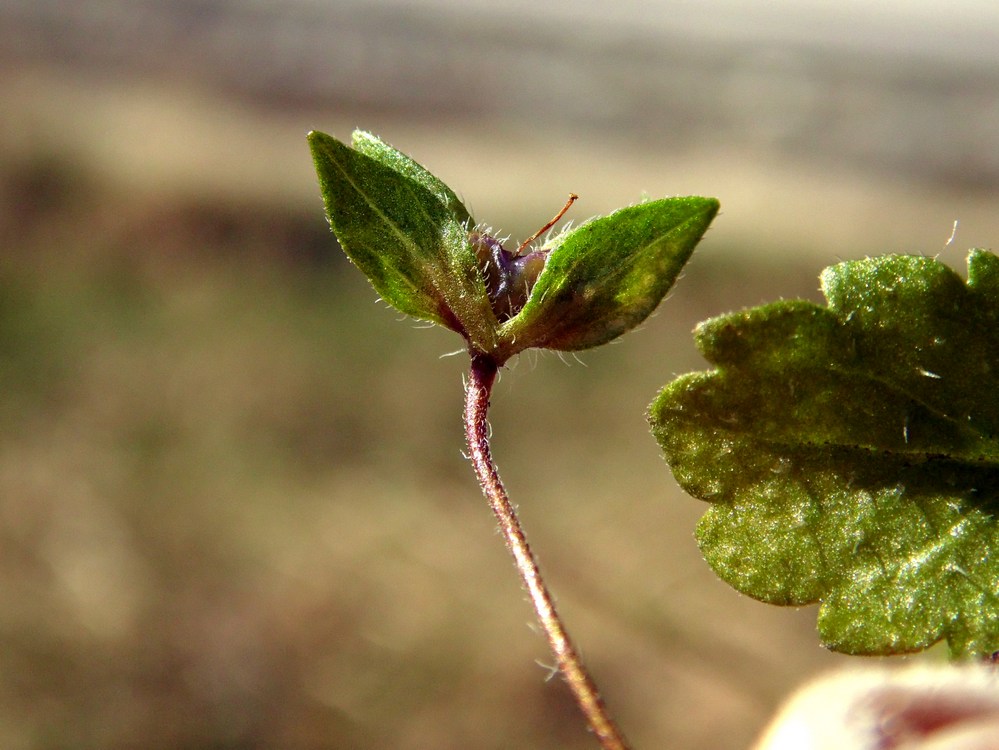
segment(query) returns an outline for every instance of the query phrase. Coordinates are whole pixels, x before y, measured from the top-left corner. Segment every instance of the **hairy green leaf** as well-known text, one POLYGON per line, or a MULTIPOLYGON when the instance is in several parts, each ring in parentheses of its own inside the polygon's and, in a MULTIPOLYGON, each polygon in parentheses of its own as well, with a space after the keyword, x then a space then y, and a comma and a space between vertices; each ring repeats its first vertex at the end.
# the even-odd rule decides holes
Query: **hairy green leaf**
POLYGON ((594 347, 617 337, 638 325, 655 309, 672 285, 718 210, 718 201, 712 198, 683 197, 657 200, 622 209, 608 216, 592 220, 557 238, 524 308, 500 330, 505 337, 517 341, 519 348, 538 347, 567 351, 594 347))
POLYGON ((747 595, 775 604, 798 605, 820 602, 818 623, 821 639, 834 650, 868 655, 916 651, 946 638, 954 656, 975 656, 999 650, 999 399, 999 258, 979 249, 968 256, 968 283, 940 262, 925 257, 891 256, 844 263, 824 270, 821 281, 828 307, 801 301, 780 302, 706 321, 695 332, 698 346, 716 370, 682 376, 667 386, 652 404, 649 421, 676 478, 689 493, 712 504, 698 525, 697 540, 708 562, 722 578, 747 595))
POLYGON ((316 130, 308 136, 329 221, 345 253, 363 271, 384 300, 407 315, 441 324, 464 335, 475 347, 488 352, 495 346, 497 326, 473 250, 468 239, 469 214, 448 187, 412 160, 366 133, 355 133, 354 149, 316 130))
POLYGON ((458 221, 470 229, 475 223, 468 211, 454 192, 444 183, 425 168, 405 154, 396 150, 372 134, 365 131, 357 130, 352 134, 352 145, 355 150, 376 160, 423 186, 439 199, 458 221))

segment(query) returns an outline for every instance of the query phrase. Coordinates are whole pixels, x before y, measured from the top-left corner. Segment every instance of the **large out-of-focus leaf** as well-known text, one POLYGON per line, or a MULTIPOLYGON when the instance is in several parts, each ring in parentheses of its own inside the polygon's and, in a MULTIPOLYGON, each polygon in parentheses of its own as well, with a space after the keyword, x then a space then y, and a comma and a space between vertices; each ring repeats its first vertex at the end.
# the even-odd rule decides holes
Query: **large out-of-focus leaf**
POLYGON ((945 638, 955 656, 975 656, 999 650, 999 348, 999 258, 978 249, 969 255, 967 283, 942 263, 925 257, 889 256, 839 264, 821 274, 827 308, 802 301, 781 302, 709 320, 697 327, 696 342, 715 370, 681 376, 660 393, 649 411, 653 430, 678 481, 691 494, 712 503, 696 529, 700 547, 713 570, 738 590, 770 603, 797 605, 820 602, 818 622, 821 639, 831 648, 851 653, 884 654, 919 650, 945 638))
POLYGON ((473 250, 468 240, 468 213, 450 190, 411 159, 365 133, 354 134, 359 148, 351 148, 324 133, 314 131, 308 136, 329 221, 343 249, 351 260, 362 270, 385 301, 406 314, 441 324, 464 335, 478 349, 489 352, 495 346, 497 326, 473 250))

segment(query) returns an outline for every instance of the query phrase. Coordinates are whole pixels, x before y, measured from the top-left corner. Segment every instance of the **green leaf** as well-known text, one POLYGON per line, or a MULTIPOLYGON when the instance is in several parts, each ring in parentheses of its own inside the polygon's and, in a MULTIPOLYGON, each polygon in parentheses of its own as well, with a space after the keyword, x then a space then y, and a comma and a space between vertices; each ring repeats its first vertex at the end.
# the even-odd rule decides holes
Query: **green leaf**
POLYGON ((495 347, 497 325, 468 235, 469 214, 445 184, 407 157, 366 133, 355 133, 355 150, 323 133, 313 131, 308 137, 329 221, 345 253, 361 269, 384 300, 403 313, 443 325, 464 335, 478 350, 489 351, 495 347))
POLYGON ((606 217, 591 220, 558 238, 523 309, 500 328, 504 338, 516 342, 518 348, 539 347, 565 351, 583 349, 603 344, 637 326, 655 309, 675 280, 718 210, 718 201, 712 198, 684 197, 657 200, 622 209, 606 217))
POLYGON ((999 651, 999 400, 999 258, 978 249, 970 253, 968 283, 943 264, 925 257, 889 256, 845 263, 826 269, 821 276, 828 307, 801 301, 780 302, 706 321, 695 332, 697 344, 716 370, 682 376, 667 386, 651 405, 649 421, 677 480, 690 494, 712 503, 697 528, 698 545, 717 574, 740 591, 767 602, 794 606, 819 602, 819 635, 830 648, 850 653, 886 654, 919 650, 945 638, 954 656, 967 657, 999 651))
POLYGON ((475 223, 468 211, 453 191, 443 182, 414 160, 388 145, 372 134, 365 131, 357 130, 352 134, 352 145, 355 150, 370 157, 416 182, 431 192, 451 212, 455 219, 468 228, 474 227, 475 223))

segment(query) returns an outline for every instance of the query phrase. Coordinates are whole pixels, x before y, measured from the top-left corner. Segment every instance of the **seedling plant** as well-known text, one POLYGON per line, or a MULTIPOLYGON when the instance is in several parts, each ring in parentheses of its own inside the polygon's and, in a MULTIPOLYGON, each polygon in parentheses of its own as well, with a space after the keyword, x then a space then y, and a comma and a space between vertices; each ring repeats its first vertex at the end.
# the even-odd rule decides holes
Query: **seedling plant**
MULTIPOLYGON (((694 330, 697 345, 714 369, 682 376, 665 386, 649 408, 649 422, 676 479, 686 492, 711 504, 695 532, 706 561, 724 581, 760 601, 784 605, 819 604, 818 633, 827 648, 853 654, 892 654, 917 651, 945 639, 954 658, 986 658, 999 649, 999 527, 992 516, 999 505, 999 258, 983 249, 969 254, 967 281, 935 258, 895 255, 841 263, 821 273, 826 306, 798 300, 783 301, 704 321, 694 330)), ((462 336, 469 360, 463 413, 468 454, 558 665, 590 729, 604 750, 627 748, 554 605, 492 458, 487 417, 492 388, 500 368, 521 352, 533 348, 570 352, 602 345, 639 325, 660 304, 719 209, 715 198, 680 197, 646 201, 545 236, 576 198, 574 194, 554 219, 513 251, 474 220, 454 191, 419 164, 367 132, 355 131, 350 146, 318 131, 308 135, 328 218, 341 247, 387 303, 409 316, 446 327, 462 336)))

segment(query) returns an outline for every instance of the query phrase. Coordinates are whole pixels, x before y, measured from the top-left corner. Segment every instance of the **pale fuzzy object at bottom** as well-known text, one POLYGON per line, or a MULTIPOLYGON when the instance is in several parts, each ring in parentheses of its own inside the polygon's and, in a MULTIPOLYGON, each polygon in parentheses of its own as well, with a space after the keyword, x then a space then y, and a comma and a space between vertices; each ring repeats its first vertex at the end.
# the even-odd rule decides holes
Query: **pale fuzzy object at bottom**
POLYGON ((999 674, 990 666, 941 666, 854 668, 820 678, 801 689, 786 702, 753 749, 762 750, 999 750, 999 674))

